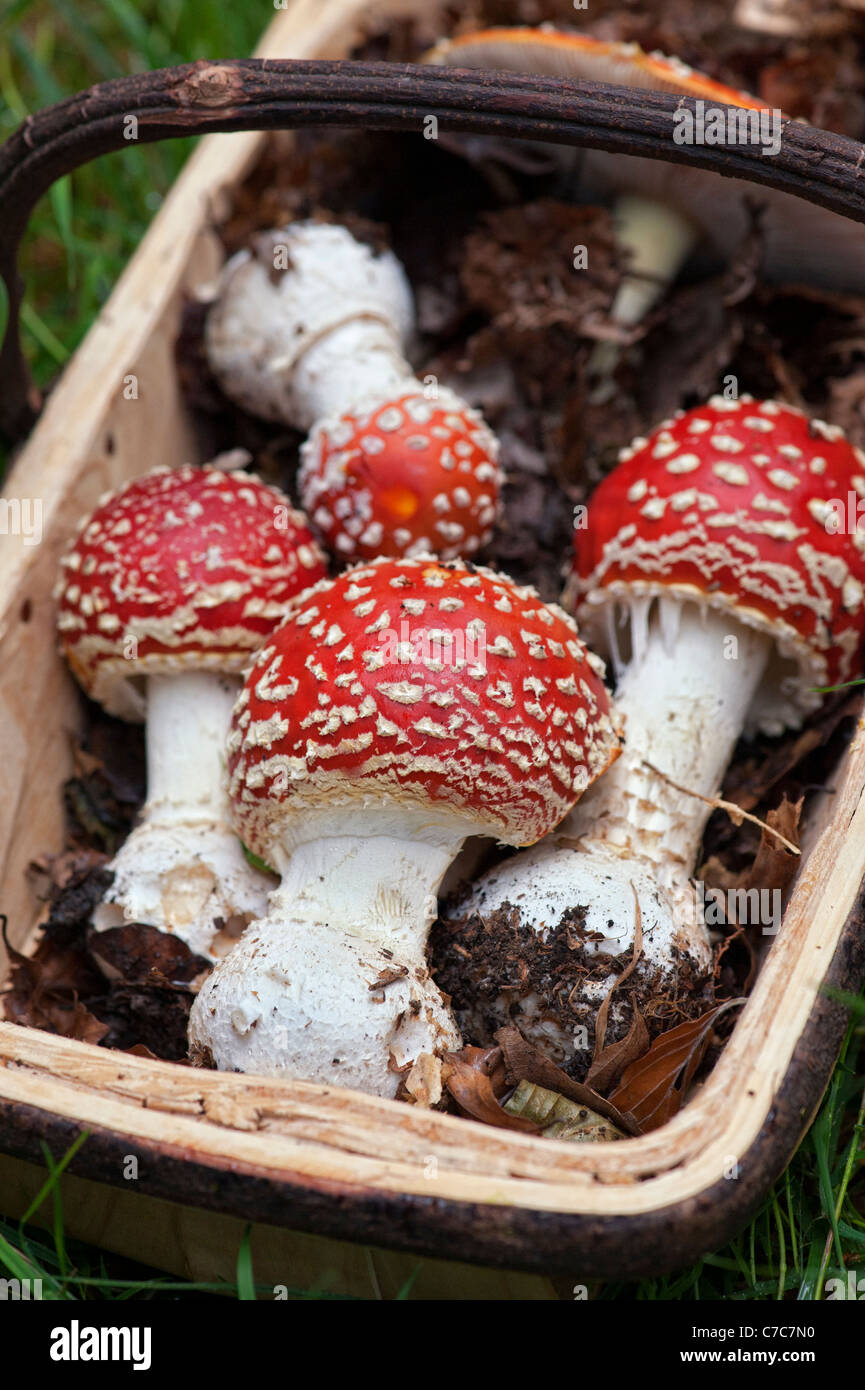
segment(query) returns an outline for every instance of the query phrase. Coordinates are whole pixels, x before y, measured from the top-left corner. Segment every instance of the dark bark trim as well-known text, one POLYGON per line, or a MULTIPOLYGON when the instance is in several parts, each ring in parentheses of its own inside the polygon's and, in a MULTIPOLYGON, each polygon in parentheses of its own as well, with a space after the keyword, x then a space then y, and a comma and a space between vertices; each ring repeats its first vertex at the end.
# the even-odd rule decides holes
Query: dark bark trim
POLYGON ((695 107, 695 100, 671 94, 580 83, 552 77, 403 64, 253 60, 200 62, 102 83, 30 117, 0 148, 0 273, 9 294, 9 318, 0 356, 0 429, 19 439, 33 424, 40 403, 20 352, 17 322, 24 288, 17 270, 18 248, 34 205, 55 180, 92 159, 130 144, 128 122, 135 117, 139 143, 208 132, 323 126, 422 131, 425 118, 434 114, 448 130, 501 135, 604 149, 702 167, 787 191, 857 220, 865 221, 865 184, 862 147, 851 140, 795 122, 784 122, 780 153, 767 158, 756 145, 722 146, 675 145, 672 138, 674 110, 695 107))

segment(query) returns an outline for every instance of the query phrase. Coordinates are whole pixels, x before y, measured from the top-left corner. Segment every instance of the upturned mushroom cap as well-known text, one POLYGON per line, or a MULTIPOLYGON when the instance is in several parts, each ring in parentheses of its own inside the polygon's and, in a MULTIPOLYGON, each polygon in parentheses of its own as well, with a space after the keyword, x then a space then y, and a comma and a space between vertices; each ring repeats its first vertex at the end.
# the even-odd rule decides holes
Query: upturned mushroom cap
POLYGON ((499 443, 478 412, 452 392, 439 387, 435 399, 428 399, 419 386, 395 397, 364 404, 340 417, 319 422, 304 445, 298 482, 302 503, 326 545, 337 553, 357 560, 435 552, 443 559, 472 554, 489 540, 498 512, 502 476, 497 464, 499 443))
POLYGON ((185 466, 174 470, 158 469, 102 499, 95 512, 85 520, 62 562, 58 624, 62 650, 84 690, 112 713, 131 719, 143 718, 144 702, 134 678, 193 670, 238 674, 284 613, 289 601, 326 574, 326 562, 302 514, 292 508, 286 495, 246 473, 185 466))
POLYGON ((380 560, 315 586, 279 627, 252 664, 235 707, 228 746, 230 782, 236 825, 246 845, 279 870, 292 846, 327 835, 443 835, 489 834, 515 845, 531 844, 556 825, 585 789, 619 753, 617 730, 600 663, 584 648, 568 615, 501 575, 458 562, 445 564, 428 557, 407 560, 380 560))
MULTIPOLYGON (((615 153, 587 149, 581 153, 581 187, 587 197, 634 193, 666 205, 695 227, 722 262, 727 262, 752 228, 752 207, 763 209, 760 225, 764 275, 775 282, 795 281, 849 289, 865 287, 865 246, 856 222, 777 189, 762 188, 740 179, 723 178, 713 171, 615 153)), ((453 66, 544 74, 621 86, 678 93, 703 100, 708 106, 735 106, 747 112, 765 112, 772 125, 773 137, 778 114, 763 100, 720 83, 678 59, 658 52, 647 53, 636 43, 609 42, 543 25, 535 28, 503 27, 469 32, 436 45, 425 60, 453 66)))
POLYGON ((713 100, 719 103, 762 109, 766 104, 745 93, 718 82, 678 59, 658 52, 646 53, 637 43, 600 40, 591 36, 561 31, 548 23, 537 27, 498 27, 465 33, 438 43, 426 57, 426 61, 438 64, 522 72, 542 72, 552 75, 619 86, 684 93, 713 100))
POLYGON ((865 455, 848 442, 841 430, 779 402, 715 397, 707 404, 677 415, 623 452, 619 463, 592 495, 584 528, 575 531, 575 590, 578 618, 602 651, 611 630, 601 620, 618 600, 670 595, 728 612, 732 619, 770 635, 778 649, 750 716, 753 723, 774 731, 820 703, 813 687, 842 682, 860 671, 865 619, 865 531, 847 531, 848 497, 865 497, 865 455))

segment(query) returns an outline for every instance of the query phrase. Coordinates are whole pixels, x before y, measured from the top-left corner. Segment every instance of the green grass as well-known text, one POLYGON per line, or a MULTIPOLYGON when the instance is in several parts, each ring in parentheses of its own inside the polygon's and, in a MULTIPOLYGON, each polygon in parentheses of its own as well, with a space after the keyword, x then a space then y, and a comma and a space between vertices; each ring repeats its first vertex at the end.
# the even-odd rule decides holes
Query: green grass
MULTIPOLYGON (((817 1120, 786 1173, 747 1230, 727 1248, 674 1275, 636 1285, 607 1285, 591 1289, 593 1298, 671 1300, 820 1299, 828 1280, 865 1264, 865 1182, 862 1156, 865 1044, 865 1000, 850 1001, 852 1021, 842 1057, 817 1120)), ((206 57, 241 56, 251 51, 274 10, 270 3, 227 5, 211 0, 15 0, 0 2, 0 138, 5 138, 30 111, 93 83, 126 73, 206 57)), ((23 320, 24 344, 38 382, 45 386, 84 336, 189 152, 191 140, 131 149, 105 158, 62 181, 37 207, 21 257, 28 290, 23 320)), ((42 1278, 46 1297, 61 1300, 230 1296, 244 1300, 273 1297, 273 1290, 256 1284, 249 1236, 240 1243, 234 1284, 193 1284, 137 1269, 97 1250, 67 1240, 58 1177, 71 1152, 59 1161, 45 1153, 46 1184, 22 1223, 0 1219, 0 1277, 42 1278)), ((289 1291, 296 1298, 338 1298, 318 1286, 289 1291)), ((411 1297, 410 1283, 399 1296, 411 1297)))
MULTIPOLYGON (((275 11, 267 1, 230 5, 203 0, 63 0, 0 0, 0 139, 5 139, 29 113, 95 83, 129 73, 204 58, 247 56, 275 11)), ((23 319, 23 341, 38 384, 46 385, 80 342, 171 185, 194 142, 187 139, 131 148, 98 160, 57 184, 37 207, 24 246, 21 264, 28 290, 23 319)))

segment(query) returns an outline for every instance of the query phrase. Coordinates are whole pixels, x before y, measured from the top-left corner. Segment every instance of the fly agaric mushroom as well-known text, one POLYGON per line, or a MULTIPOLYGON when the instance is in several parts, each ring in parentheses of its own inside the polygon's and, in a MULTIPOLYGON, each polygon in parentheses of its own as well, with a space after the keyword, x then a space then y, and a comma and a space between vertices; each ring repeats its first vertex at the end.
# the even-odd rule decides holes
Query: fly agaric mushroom
POLYGON ((141 819, 112 861, 113 884, 93 920, 98 929, 138 921, 175 933, 200 955, 213 956, 221 928, 243 925, 262 911, 270 885, 267 878, 249 865, 230 826, 222 776, 224 740, 242 669, 284 615, 288 602, 327 573, 324 559, 302 516, 282 493, 247 473, 188 466, 146 474, 105 498, 85 521, 62 563, 58 623, 62 651, 84 691, 112 714, 131 721, 146 719, 148 797, 141 819))
MULTIPOLYGON (((641 999, 682 969, 683 953, 692 974, 708 964, 708 939, 690 882, 712 798, 742 730, 778 734, 820 703, 815 687, 844 681, 860 671, 865 619, 865 533, 850 533, 839 525, 839 498, 865 496, 865 456, 846 441, 842 432, 782 403, 717 398, 660 426, 648 439, 638 439, 591 497, 584 528, 575 533, 577 616, 594 647, 610 657, 618 676, 616 702, 625 719, 625 750, 615 766, 561 825, 568 841, 518 856, 483 877, 445 930, 465 948, 478 912, 487 925, 507 903, 517 912, 499 923, 499 935, 542 944, 537 963, 503 993, 492 989, 488 970, 474 1006, 494 1022, 521 1008, 520 1025, 542 1045, 573 1057, 572 1027, 585 1024, 615 975, 606 976, 598 954, 627 955, 633 946, 636 894, 642 919, 641 999), (556 979, 565 999, 545 999, 538 982, 564 929, 590 940, 556 979)), ((447 988, 452 977, 446 958, 437 976, 447 988)), ((485 945, 493 957, 501 943, 495 934, 485 945)))
MULTIPOLYGON (((794 196, 705 170, 635 156, 588 150, 581 153, 580 181, 584 194, 614 197, 614 216, 618 241, 628 257, 628 266, 610 311, 610 321, 626 331, 640 323, 676 276, 696 244, 702 241, 726 264, 750 232, 754 208, 760 210, 764 277, 779 282, 803 280, 829 288, 865 289, 865 254, 856 223, 794 196)), ((778 113, 756 98, 722 84, 661 53, 646 54, 636 43, 608 42, 543 26, 536 28, 498 28, 466 33, 438 44, 427 56, 427 61, 448 65, 544 74, 699 97, 714 112, 732 106, 747 114, 737 117, 733 140, 771 145, 778 137, 778 113)), ((613 342, 597 345, 589 369, 607 385, 619 354, 613 342)))
POLYGON ((203 985, 190 1015, 192 1060, 212 1060, 218 1068, 289 1076, 394 1096, 401 1071, 423 1054, 441 1053, 461 1045, 448 1005, 428 976, 424 949, 440 880, 467 835, 492 835, 511 845, 532 844, 553 827, 619 752, 615 722, 597 659, 588 654, 567 615, 500 574, 431 557, 378 560, 311 589, 255 659, 235 707, 229 741, 230 790, 237 829, 251 849, 283 875, 265 920, 252 925, 203 985))
POLYGON ((298 482, 302 503, 328 548, 343 558, 355 560, 435 551, 444 559, 473 554, 489 540, 498 511, 501 475, 497 465, 498 442, 479 414, 448 388, 424 388, 405 359, 404 346, 414 327, 413 297, 402 266, 390 251, 377 254, 343 227, 305 222, 258 236, 254 252, 242 251, 225 266, 216 302, 208 314, 206 337, 209 362, 226 395, 258 415, 311 431, 303 446, 298 482))

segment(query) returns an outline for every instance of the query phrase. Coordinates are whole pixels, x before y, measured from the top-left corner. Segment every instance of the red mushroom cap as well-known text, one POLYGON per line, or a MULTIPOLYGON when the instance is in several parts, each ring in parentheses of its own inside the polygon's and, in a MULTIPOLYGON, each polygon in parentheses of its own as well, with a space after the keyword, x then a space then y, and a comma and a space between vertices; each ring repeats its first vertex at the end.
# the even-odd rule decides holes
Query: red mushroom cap
POLYGON ((558 30, 549 24, 536 27, 497 27, 464 33, 442 41, 424 57, 427 62, 472 68, 542 72, 567 78, 600 82, 628 87, 677 92, 751 109, 766 109, 766 103, 717 81, 676 58, 657 52, 647 53, 635 42, 606 41, 587 35, 558 30))
POLYGON ((247 845, 268 862, 275 863, 274 846, 308 837, 311 820, 320 814, 349 817, 354 809, 366 823, 378 807, 399 827, 416 810, 427 821, 456 816, 469 832, 495 834, 512 844, 531 844, 559 822, 591 781, 618 755, 617 731, 600 664, 579 641, 574 623, 560 608, 543 604, 535 592, 491 571, 428 556, 408 560, 380 559, 310 589, 256 657, 237 702, 228 743, 230 784, 238 830, 247 845))
POLYGON ((436 552, 443 560, 474 553, 489 540, 498 511, 501 474, 497 464, 498 442, 481 417, 454 394, 440 389, 437 400, 429 399, 418 389, 317 424, 304 445, 299 485, 302 502, 325 543, 336 553, 355 560, 436 552))
POLYGON ((592 494, 585 526, 575 532, 575 575, 580 621, 589 621, 598 608, 627 594, 656 595, 672 592, 732 612, 741 622, 773 635, 782 655, 796 659, 802 688, 844 681, 860 670, 865 620, 865 530, 848 532, 849 498, 865 497, 865 455, 847 441, 842 431, 783 403, 715 397, 707 404, 678 415, 623 452, 620 463, 592 494))
POLYGON ((163 674, 189 669, 226 673, 239 672, 284 614, 287 602, 326 575, 326 562, 302 514, 292 508, 286 495, 246 473, 187 466, 173 470, 161 469, 137 479, 102 500, 94 513, 82 523, 76 538, 62 561, 58 624, 63 652, 82 687, 111 711, 131 716, 142 711, 127 683, 129 677, 163 674))

